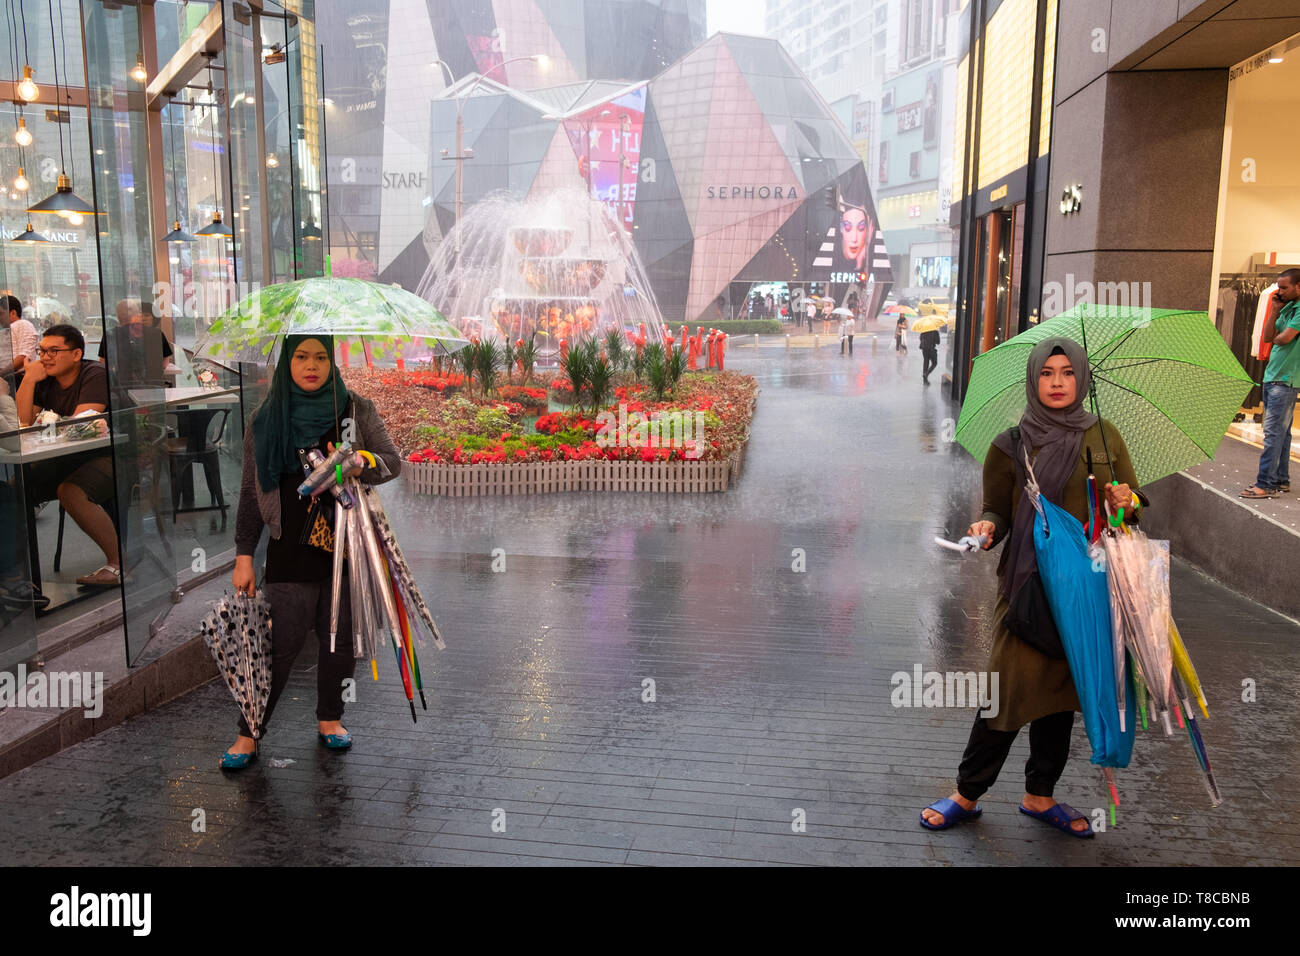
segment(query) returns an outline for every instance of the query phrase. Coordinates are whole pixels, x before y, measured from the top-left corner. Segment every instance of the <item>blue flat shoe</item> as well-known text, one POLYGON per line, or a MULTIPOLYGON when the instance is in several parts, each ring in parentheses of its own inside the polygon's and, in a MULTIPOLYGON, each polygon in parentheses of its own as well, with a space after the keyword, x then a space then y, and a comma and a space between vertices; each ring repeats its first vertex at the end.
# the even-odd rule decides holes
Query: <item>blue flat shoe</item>
POLYGON ((923 827, 932 830, 943 830, 969 819, 977 818, 982 815, 982 809, 978 805, 972 810, 967 810, 957 803, 949 798, 943 798, 930 805, 927 809, 935 811, 943 817, 944 822, 938 825, 932 824, 925 820, 923 813, 920 817, 920 822, 923 827))
POLYGON ((244 769, 257 759, 258 753, 256 746, 254 752, 238 754, 227 752, 222 755, 220 759, 219 765, 221 769, 235 771, 244 769))
POLYGON ((1086 816, 1068 805, 1060 802, 1045 811, 1032 811, 1021 805, 1020 812, 1043 821, 1057 829, 1077 838, 1091 838, 1095 835, 1090 825, 1085 830, 1079 831, 1072 828, 1070 824, 1076 820, 1087 820, 1086 816))
POLYGON ((329 749, 336 750, 342 750, 349 749, 352 745, 353 739, 351 733, 337 734, 323 734, 317 733, 321 743, 329 749))

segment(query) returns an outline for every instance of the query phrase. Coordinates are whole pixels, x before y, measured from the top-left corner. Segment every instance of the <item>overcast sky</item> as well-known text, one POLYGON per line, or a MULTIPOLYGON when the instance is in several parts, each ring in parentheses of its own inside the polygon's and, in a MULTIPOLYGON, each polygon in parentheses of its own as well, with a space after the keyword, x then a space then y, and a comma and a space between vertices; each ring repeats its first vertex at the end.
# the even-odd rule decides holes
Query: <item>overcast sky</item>
POLYGON ((719 31, 761 36, 763 32, 766 6, 765 0, 706 0, 706 32, 708 36, 719 31))

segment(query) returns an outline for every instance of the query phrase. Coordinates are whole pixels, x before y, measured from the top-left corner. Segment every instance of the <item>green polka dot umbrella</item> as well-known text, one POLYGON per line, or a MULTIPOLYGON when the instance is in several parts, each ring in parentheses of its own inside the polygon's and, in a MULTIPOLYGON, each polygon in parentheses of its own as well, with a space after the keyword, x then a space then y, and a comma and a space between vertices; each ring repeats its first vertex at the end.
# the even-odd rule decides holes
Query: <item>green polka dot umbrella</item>
POLYGON ((1085 398, 1085 407, 1113 423, 1124 438, 1140 484, 1146 484, 1211 458, 1253 384, 1205 312, 1083 304, 1036 326, 974 359, 971 381, 953 437, 982 462, 994 437, 1018 422, 1026 406, 1025 377, 1029 352, 1043 339, 1066 337, 1085 346, 1093 375, 1094 394, 1085 398))
POLYGON ((353 337, 365 338, 372 357, 385 360, 431 351, 433 355, 448 355, 470 343, 427 301, 398 287, 352 278, 320 277, 267 286, 243 299, 212 322, 196 343, 195 358, 226 362, 272 363, 278 343, 287 335, 334 335, 336 344, 353 337))

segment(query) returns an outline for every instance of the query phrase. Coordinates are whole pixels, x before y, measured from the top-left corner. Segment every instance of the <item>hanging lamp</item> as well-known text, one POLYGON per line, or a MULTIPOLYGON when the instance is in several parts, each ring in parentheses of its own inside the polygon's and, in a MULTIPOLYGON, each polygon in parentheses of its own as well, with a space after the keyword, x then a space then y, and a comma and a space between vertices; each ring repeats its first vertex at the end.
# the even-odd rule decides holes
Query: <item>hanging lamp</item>
MULTIPOLYGON (((27 102, 34 102, 39 96, 39 89, 33 79, 33 71, 30 65, 31 59, 28 47, 25 13, 25 9, 20 2, 19 7, 22 23, 22 29, 23 51, 25 62, 23 70, 23 79, 18 83, 16 91, 21 99, 27 102)), ((16 29, 14 30, 16 47, 16 29)), ((18 25, 15 21, 14 28, 18 25)))
POLYGON ((32 223, 29 219, 26 225, 26 230, 21 234, 15 237, 12 241, 30 245, 40 243, 47 243, 51 241, 35 231, 32 223))
MULTIPOLYGON (((175 123, 169 123, 168 140, 169 151, 171 156, 173 187, 173 204, 177 217, 174 221, 173 230, 158 241, 162 242, 175 243, 196 241, 196 237, 183 230, 179 217, 179 200, 178 187, 179 173, 176 167, 175 153, 172 130, 175 123)), ((174 107, 175 103, 174 98, 169 105, 174 107)))
POLYGON ((14 135, 15 142, 20 146, 27 147, 31 145, 34 139, 32 134, 26 126, 24 117, 21 114, 18 119, 18 125, 14 135))
POLYGON ((147 71, 142 58, 142 52, 138 52, 137 57, 137 62, 130 72, 131 78, 138 82, 143 83, 147 82, 148 76, 147 71))
MULTIPOLYGON (((27 209, 28 213, 54 214, 73 213, 94 215, 98 213, 93 206, 73 192, 71 179, 66 173, 62 127, 60 122, 59 127, 61 168, 65 170, 58 175, 55 193, 27 209)), ((55 22, 53 4, 53 0, 47 0, 50 14, 51 30, 51 41, 56 91, 56 110, 63 100, 59 92, 58 57, 53 26, 55 22)))
MULTIPOLYGON (((217 237, 222 238, 233 237, 233 231, 223 221, 222 213, 218 202, 213 214, 212 222, 208 225, 197 231, 196 236, 201 237, 217 237)), ((214 196, 220 196, 219 186, 221 182, 217 158, 216 109, 213 113, 214 121, 214 130, 212 143, 214 196)), ((209 74, 208 92, 213 95, 213 89, 211 81, 211 74, 209 74)))

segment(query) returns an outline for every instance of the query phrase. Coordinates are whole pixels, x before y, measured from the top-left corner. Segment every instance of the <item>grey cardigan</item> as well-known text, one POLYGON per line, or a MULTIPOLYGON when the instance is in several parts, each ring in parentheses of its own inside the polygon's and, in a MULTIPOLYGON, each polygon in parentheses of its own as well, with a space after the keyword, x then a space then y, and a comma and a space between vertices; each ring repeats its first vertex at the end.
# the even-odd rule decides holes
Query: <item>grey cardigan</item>
MULTIPOLYGON (((279 539, 281 532, 280 490, 278 486, 270 492, 262 491, 258 483, 253 430, 250 422, 244 433, 241 489, 235 529, 236 556, 251 556, 255 553, 264 527, 269 528, 272 539, 279 539)), ((401 469, 401 458, 373 403, 362 396, 354 395, 355 436, 354 447, 369 451, 387 467, 389 474, 383 474, 382 469, 365 467, 357 478, 366 484, 380 484, 398 476, 401 469)))

